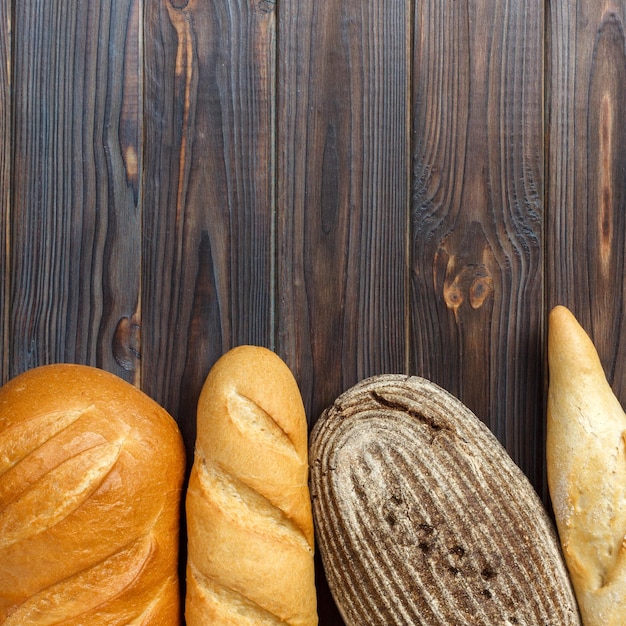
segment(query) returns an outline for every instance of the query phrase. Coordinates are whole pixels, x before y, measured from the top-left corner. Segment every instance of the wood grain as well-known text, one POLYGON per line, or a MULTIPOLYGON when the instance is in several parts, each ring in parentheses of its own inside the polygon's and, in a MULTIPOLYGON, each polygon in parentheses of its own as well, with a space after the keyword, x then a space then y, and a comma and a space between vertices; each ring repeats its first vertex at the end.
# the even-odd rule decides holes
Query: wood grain
POLYGON ((543 279, 543 4, 535 1, 528 3, 503 2, 496 5, 468 0, 462 2, 453 1, 416 3, 413 111, 412 281, 411 286, 412 371, 433 380, 461 399, 490 427, 538 489, 543 489, 543 409, 542 405, 543 279))
POLYGON ((308 414, 312 422, 343 389, 376 372, 403 372, 407 369, 406 314, 408 203, 408 132, 410 21, 409 3, 358 2, 290 3, 280 13, 279 81, 277 138, 278 214, 278 346, 300 382, 308 414))
POLYGON ((145 36, 146 43, 145 148, 148 158, 145 163, 142 295, 142 358, 151 368, 143 371, 142 387, 178 418, 191 456, 195 434, 195 408, 200 389, 211 366, 221 353, 238 344, 251 343, 273 347, 274 272, 273 231, 273 117, 275 102, 275 21, 273 4, 218 0, 211 2, 150 2, 146 3, 145 36))
POLYGON ((11 13, 9 0, 0 0, 0 7, 0 188, 0 386, 8 380, 9 363, 8 344, 8 337, 10 310, 10 301, 9 297, 11 274, 10 262, 11 186, 11 115, 10 92, 10 75, 9 71, 12 61, 11 55, 10 20, 11 13))
POLYGON ((548 286, 547 304, 549 310, 558 303, 568 306, 594 341, 607 376, 622 403, 626 402, 626 343, 624 269, 626 226, 626 103, 624 99, 624 86, 626 82, 626 5, 622 2, 577 3, 551 2, 549 71, 551 87, 547 107, 549 147, 547 201, 547 256, 546 263, 548 286))
POLYGON ((13 76, 13 146, 10 262, 11 266, 11 309, 9 323, 9 375, 49 362, 71 361, 97 365, 132 380, 132 367, 119 359, 119 346, 114 354, 113 333, 120 319, 133 319, 139 299, 140 217, 138 202, 141 109, 140 105, 139 0, 117 0, 106 5, 93 1, 77 5, 68 2, 44 3, 29 1, 16 4, 12 23, 14 43, 13 76))

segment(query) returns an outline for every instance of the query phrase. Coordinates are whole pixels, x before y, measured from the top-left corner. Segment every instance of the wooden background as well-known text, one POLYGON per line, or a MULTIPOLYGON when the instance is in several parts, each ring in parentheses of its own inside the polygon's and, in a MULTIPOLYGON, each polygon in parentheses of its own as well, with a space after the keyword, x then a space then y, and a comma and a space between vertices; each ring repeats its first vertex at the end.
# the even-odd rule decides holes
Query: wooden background
MULTIPOLYGON (((311 425, 339 393, 366 376, 386 372, 411 372, 430 378, 461 398, 496 434, 547 503, 544 461, 545 344, 547 311, 558 302, 568 305, 591 334, 619 398, 626 401, 626 327, 624 281, 626 210, 626 2, 622 0, 391 0, 299 0, 21 0, 0 0, 0 379, 4 382, 27 368, 50 362, 69 361, 96 365, 116 373, 145 390, 177 418, 191 455, 195 433, 195 403, 203 380, 218 355, 240 343, 270 346, 286 360, 298 379, 311 425)), ((320 624, 342 624, 320 574, 320 624)))

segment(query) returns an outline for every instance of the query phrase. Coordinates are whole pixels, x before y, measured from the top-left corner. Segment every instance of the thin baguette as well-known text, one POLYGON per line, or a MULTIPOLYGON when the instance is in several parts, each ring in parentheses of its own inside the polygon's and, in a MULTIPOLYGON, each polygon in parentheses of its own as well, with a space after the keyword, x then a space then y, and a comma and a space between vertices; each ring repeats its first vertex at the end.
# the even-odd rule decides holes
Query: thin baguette
POLYGON ((567 308, 558 305, 550 313, 548 338, 549 384, 547 411, 547 467, 549 488, 562 547, 576 594, 585 626, 623 626, 626 622, 626 454, 625 449, 626 417, 606 378, 602 365, 592 340, 567 308))
POLYGON ((254 346, 240 346, 222 356, 209 373, 198 402, 196 447, 186 501, 188 544, 186 619, 188 626, 203 624, 287 624, 300 626, 317 624, 313 555, 314 547, 312 514, 308 486, 307 424, 303 404, 296 381, 286 364, 270 350, 254 346))

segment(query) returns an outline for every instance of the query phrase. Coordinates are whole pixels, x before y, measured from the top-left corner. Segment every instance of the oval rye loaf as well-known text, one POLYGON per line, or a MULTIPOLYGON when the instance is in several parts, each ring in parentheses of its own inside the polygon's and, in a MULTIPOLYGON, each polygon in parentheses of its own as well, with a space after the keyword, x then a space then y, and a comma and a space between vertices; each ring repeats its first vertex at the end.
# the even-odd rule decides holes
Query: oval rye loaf
POLYGON ((580 624, 579 613, 552 522, 531 485, 487 427, 455 397, 424 378, 382 374, 365 380, 343 394, 322 414, 311 434, 310 451, 312 500, 318 546, 329 585, 344 620, 349 625, 517 624, 562 626, 580 624))

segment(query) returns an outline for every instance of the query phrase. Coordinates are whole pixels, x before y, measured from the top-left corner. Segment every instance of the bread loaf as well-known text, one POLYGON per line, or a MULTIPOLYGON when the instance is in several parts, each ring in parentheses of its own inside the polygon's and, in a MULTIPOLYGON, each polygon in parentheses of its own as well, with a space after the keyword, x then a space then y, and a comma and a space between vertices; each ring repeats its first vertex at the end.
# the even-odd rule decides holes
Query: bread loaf
POLYGON ((533 488, 488 428, 462 403, 440 387, 422 378, 399 375, 381 375, 366 379, 344 393, 319 417, 310 438, 311 488, 317 545, 333 596, 347 626, 370 624, 389 626, 494 625, 572 626, 580 624, 577 607, 554 527, 533 488))
POLYGON ((202 624, 239 626, 271 624, 312 625, 317 623, 313 554, 314 546, 312 518, 308 485, 307 442, 307 425, 302 401, 296 381, 286 364, 270 350, 254 346, 240 346, 224 354, 212 368, 203 387, 198 403, 195 453, 186 499, 188 542, 186 621, 189 626, 202 624))
POLYGON ((50 624, 112 625, 181 623, 178 575, 178 542, 181 493, 185 465, 182 439, 174 420, 156 402, 115 375, 90 367, 70 364, 42 366, 21 374, 0 389, 0 622, 4 626, 50 624))
POLYGON ((551 312, 549 318, 548 347, 549 383, 547 409, 547 465, 549 489, 563 550, 579 603, 584 625, 589 626, 623 626, 626 622, 626 417, 606 378, 601 362, 592 341, 569 309, 558 305, 551 312))

